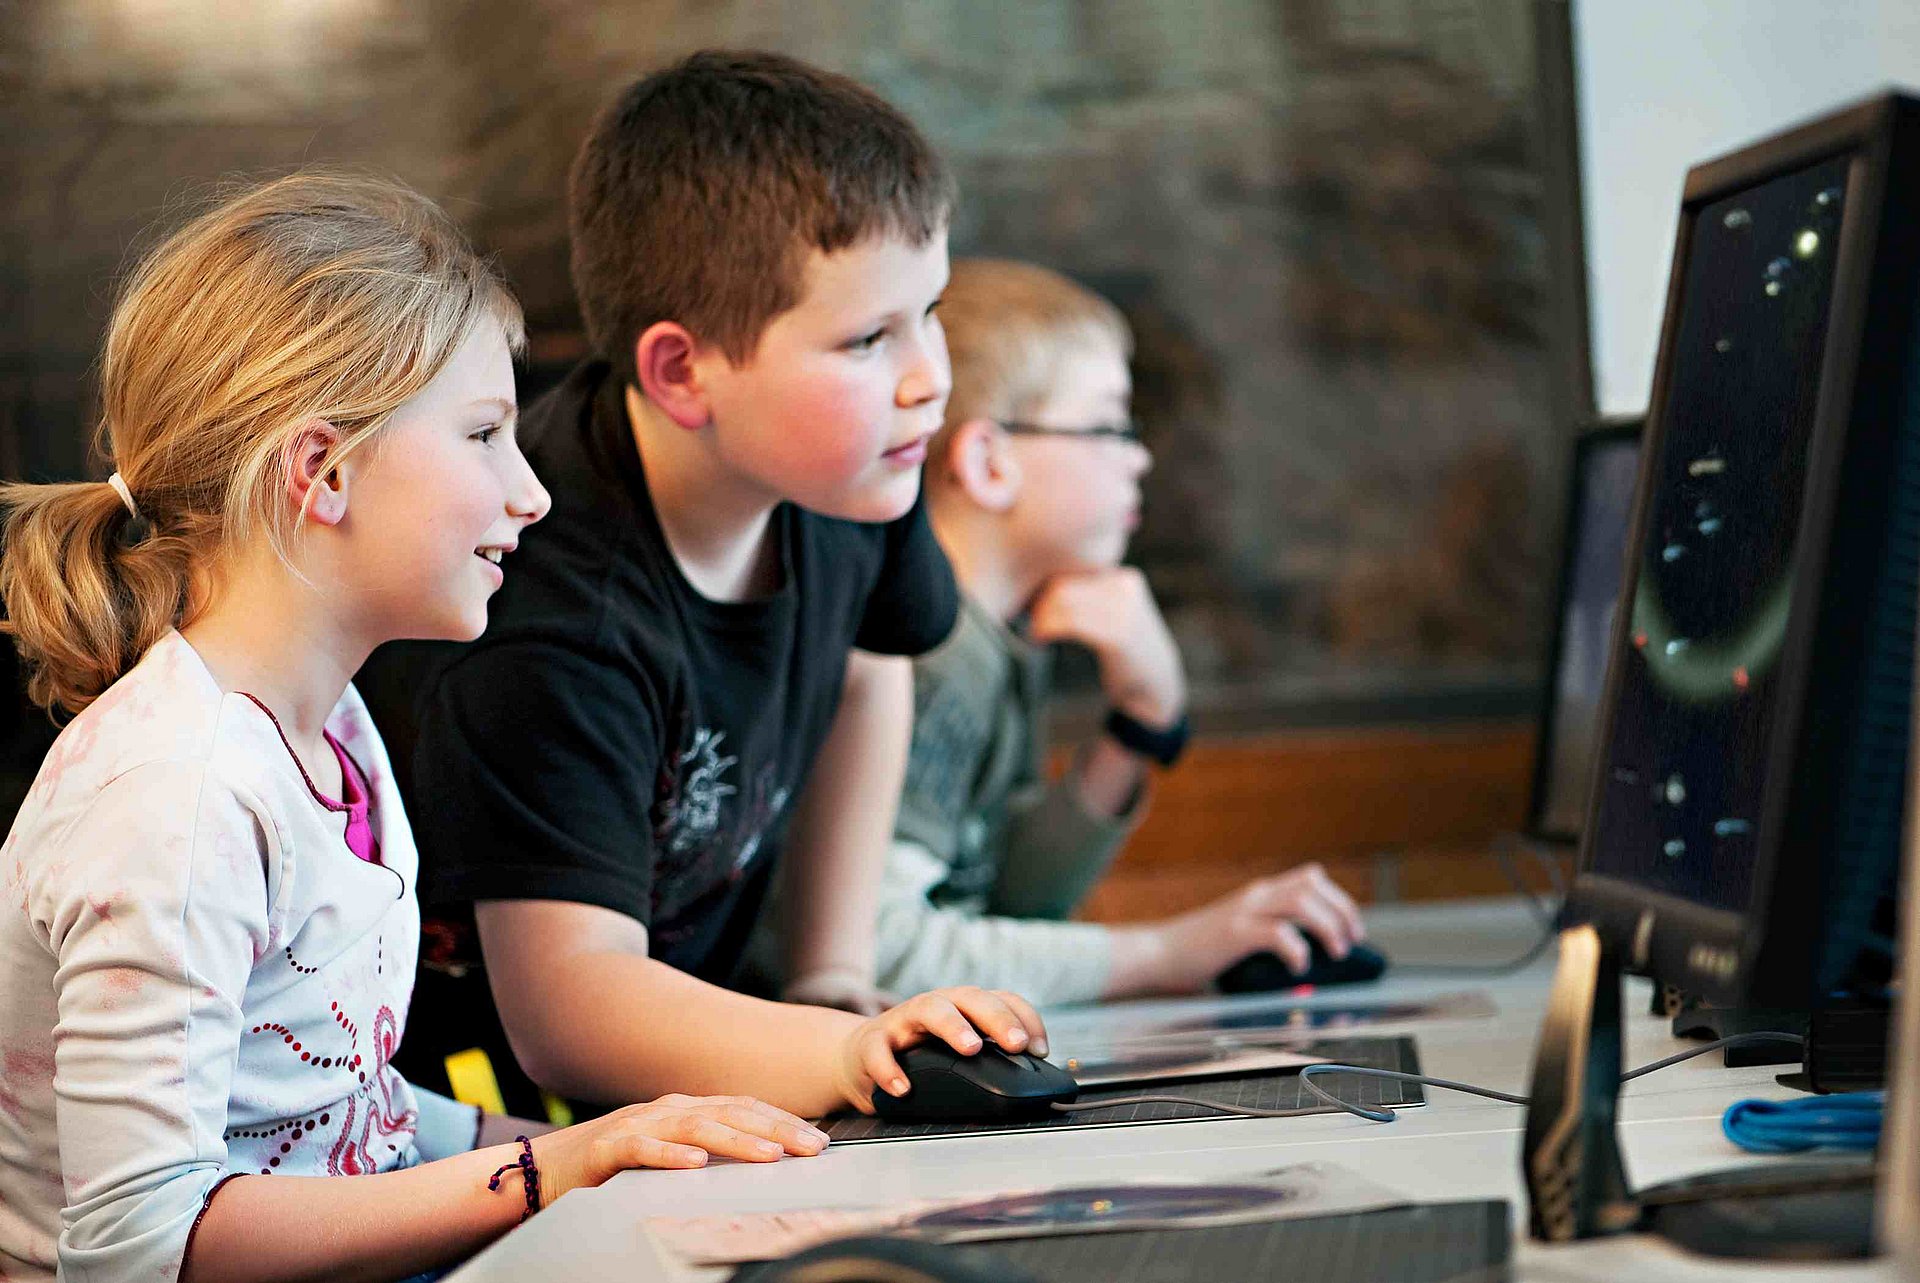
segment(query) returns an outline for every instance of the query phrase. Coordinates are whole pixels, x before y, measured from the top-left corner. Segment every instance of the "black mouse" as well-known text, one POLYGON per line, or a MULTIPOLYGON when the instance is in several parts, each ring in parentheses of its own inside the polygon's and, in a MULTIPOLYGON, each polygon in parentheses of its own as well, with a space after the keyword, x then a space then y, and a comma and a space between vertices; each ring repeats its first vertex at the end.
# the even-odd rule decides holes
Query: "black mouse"
POLYGON ((1384 954, 1366 943, 1354 943, 1344 959, 1334 959, 1317 938, 1307 935, 1311 956, 1307 971, 1297 973, 1277 954, 1265 951, 1253 954, 1221 973, 1216 980, 1217 987, 1224 993, 1266 992, 1304 985, 1327 986, 1376 980, 1387 970, 1388 962, 1384 954))
POLYGON ((1008 1053, 989 1043, 970 1057, 941 1042, 930 1041, 903 1050, 895 1055, 910 1084, 906 1096, 896 1097, 876 1086, 871 1098, 877 1114, 886 1119, 922 1121, 1033 1119, 1052 1115, 1051 1104, 1075 1100, 1079 1086, 1069 1073, 1045 1060, 1023 1053, 1008 1053))

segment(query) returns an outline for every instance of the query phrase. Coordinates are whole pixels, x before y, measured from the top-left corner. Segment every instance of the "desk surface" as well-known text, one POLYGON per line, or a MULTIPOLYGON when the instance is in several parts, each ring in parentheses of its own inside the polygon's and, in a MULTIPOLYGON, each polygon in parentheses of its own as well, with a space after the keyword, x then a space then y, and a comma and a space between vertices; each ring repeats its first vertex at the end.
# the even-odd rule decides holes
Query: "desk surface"
MULTIPOLYGON (((1425 1107, 1403 1110, 1394 1124, 1375 1124, 1343 1114, 1278 1120, 1229 1119, 1059 1133, 960 1138, 840 1147, 815 1158, 762 1165, 720 1163, 696 1172, 629 1172, 594 1190, 575 1191, 451 1275, 448 1283, 497 1283, 558 1275, 582 1283, 725 1278, 726 1270, 686 1270, 656 1251, 640 1227, 644 1218, 871 1204, 878 1200, 992 1193, 1042 1180, 1095 1182, 1127 1172, 1200 1179, 1309 1160, 1337 1163, 1419 1199, 1502 1198, 1512 1201, 1518 1233, 1515 1278, 1566 1283, 1657 1277, 1677 1283, 1812 1283, 1813 1279, 1876 1283, 1896 1277, 1889 1266, 1764 1267, 1706 1261, 1640 1235, 1566 1247, 1543 1247, 1525 1240, 1524 1196, 1520 1178, 1521 1108, 1435 1089, 1425 1107)), ((1726 1069, 1716 1053, 1628 1083, 1621 1106, 1620 1136, 1630 1176, 1636 1187, 1761 1159, 1736 1151, 1720 1134, 1719 1115, 1737 1097, 1792 1095, 1774 1082, 1775 1068, 1726 1069)), ((1332 1003, 1363 994, 1404 998, 1478 989, 1494 999, 1495 1016, 1405 1027, 1417 1037, 1425 1072, 1512 1092, 1526 1092, 1532 1053, 1554 961, 1551 951, 1525 973, 1493 980, 1421 978, 1410 974, 1328 996, 1332 1003)), ((1369 916, 1374 937, 1397 963, 1495 961, 1520 954, 1536 936, 1535 922, 1518 901, 1382 907, 1369 916)), ((1263 999, 1222 998, 1050 1012, 1050 1036, 1056 1053, 1070 1054, 1075 1040, 1145 1012, 1231 1010, 1263 999)), ((1628 1066, 1642 1064, 1684 1048, 1647 1009, 1646 981, 1634 980, 1626 993, 1628 1066)))

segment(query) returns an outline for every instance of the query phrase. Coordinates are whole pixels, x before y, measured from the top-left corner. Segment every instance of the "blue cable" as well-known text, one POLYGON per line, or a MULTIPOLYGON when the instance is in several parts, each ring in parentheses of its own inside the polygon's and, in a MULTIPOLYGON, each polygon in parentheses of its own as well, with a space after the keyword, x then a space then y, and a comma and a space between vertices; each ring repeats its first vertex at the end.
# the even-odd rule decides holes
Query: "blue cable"
POLYGON ((1870 1152, 1878 1143, 1884 1110, 1884 1092, 1874 1091, 1813 1096, 1782 1101, 1753 1099, 1736 1102, 1723 1115, 1723 1130, 1728 1139, 1745 1150, 1760 1153, 1795 1153, 1820 1148, 1870 1152))

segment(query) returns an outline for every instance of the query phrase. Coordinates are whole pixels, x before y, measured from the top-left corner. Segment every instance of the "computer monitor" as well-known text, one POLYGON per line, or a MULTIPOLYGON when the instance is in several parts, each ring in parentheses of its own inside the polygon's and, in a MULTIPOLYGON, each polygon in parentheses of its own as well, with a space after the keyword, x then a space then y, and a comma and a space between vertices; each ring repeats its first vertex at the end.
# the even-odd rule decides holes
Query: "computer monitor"
POLYGON ((1538 842, 1574 846, 1585 818, 1604 690, 1609 649, 1631 523, 1638 468, 1641 419, 1614 419, 1581 434, 1575 445, 1565 512, 1559 581, 1525 835, 1538 842))
POLYGON ((1920 102, 1892 94, 1694 169, 1686 184, 1622 598, 1628 605, 1614 632, 1604 724, 1570 919, 1592 921, 1631 969, 1651 972, 1711 1001, 1804 1009, 1847 978, 1897 868, 1905 774, 1920 536, 1920 386, 1915 299, 1920 283, 1920 102))
MULTIPOLYGON (((1851 980, 1897 877, 1906 794, 1920 572, 1920 100, 1889 93, 1693 169, 1686 182, 1642 459, 1579 870, 1567 900, 1559 967, 1534 1067, 1523 1159, 1534 1235, 1561 1241, 1651 1224, 1682 1239, 1698 1230, 1744 1254, 1813 1250, 1806 1239, 1762 1234, 1752 1208, 1716 1220, 1716 1199, 1633 1193, 1613 1127, 1621 1079, 1620 972, 1645 971, 1712 1002, 1810 1011, 1851 980)), ((1843 1253, 1867 1242, 1865 1215, 1851 1237, 1826 1220, 1813 1227, 1843 1253)), ((1827 1189, 1867 1174, 1826 1171, 1809 1178, 1827 1189)))

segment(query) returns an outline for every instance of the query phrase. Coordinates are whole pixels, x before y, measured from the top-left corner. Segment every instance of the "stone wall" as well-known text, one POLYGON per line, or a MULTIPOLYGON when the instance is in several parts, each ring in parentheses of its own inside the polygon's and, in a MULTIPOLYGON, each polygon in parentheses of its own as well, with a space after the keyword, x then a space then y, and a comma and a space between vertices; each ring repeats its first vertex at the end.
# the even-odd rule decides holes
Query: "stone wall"
POLYGON ((1562 451, 1547 414, 1541 185, 1533 143, 1532 35, 1528 0, 650 0, 0 0, 0 102, 16 125, 0 143, 0 174, 11 174, 0 255, 0 472, 68 475, 85 467, 88 368, 127 247, 219 177, 328 161, 392 172, 439 197, 502 262, 527 301, 539 379, 580 351, 566 271, 562 175, 591 113, 620 83, 668 58, 710 44, 775 47, 861 77, 908 110, 950 155, 963 185, 954 252, 1036 258, 1086 280, 1118 300, 1139 330, 1138 407, 1157 457, 1138 554, 1167 599, 1201 687, 1217 702, 1285 702, 1356 690, 1392 699, 1477 678, 1532 680, 1562 451))

